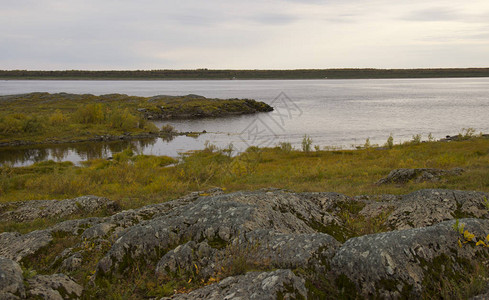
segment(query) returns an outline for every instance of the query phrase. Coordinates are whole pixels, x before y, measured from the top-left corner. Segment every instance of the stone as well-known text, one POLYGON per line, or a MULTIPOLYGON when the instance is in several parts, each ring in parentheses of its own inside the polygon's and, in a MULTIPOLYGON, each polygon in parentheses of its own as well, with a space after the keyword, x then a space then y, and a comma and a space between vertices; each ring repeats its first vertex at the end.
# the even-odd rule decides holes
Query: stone
POLYGON ((87 214, 102 210, 106 210, 110 213, 119 210, 118 205, 114 202, 105 198, 93 196, 83 196, 74 199, 56 200, 37 200, 17 202, 11 202, 8 206, 4 205, 4 210, 0 205, 0 219, 3 221, 8 221, 23 222, 43 218, 62 218, 76 214, 87 214), (7 209, 7 211, 2 211, 7 209))
POLYGON ((190 299, 237 299, 245 300, 249 299, 264 300, 268 299, 272 300, 279 299, 307 299, 307 292, 304 279, 297 276, 290 270, 279 269, 271 272, 251 272, 244 275, 229 277, 218 283, 206 286, 186 294, 179 294, 167 299, 181 300, 190 299))
POLYGON ((369 203, 360 211, 360 215, 367 217, 375 217, 382 213, 388 213, 386 220, 386 225, 392 229, 396 230, 421 227, 432 225, 447 220, 458 218, 489 218, 489 211, 486 206, 485 201, 489 198, 488 194, 479 192, 435 189, 424 189, 406 195, 398 196, 394 198, 390 197, 385 201, 373 201, 369 203))
POLYGON ((23 273, 21 268, 18 263, 10 259, 4 257, 0 257, 0 299, 19 299, 25 297, 25 287, 23 281, 23 273))
MULTIPOLYGON (((421 298, 424 282, 432 269, 443 268, 442 274, 437 274, 438 278, 434 278, 430 280, 440 280, 442 275, 458 274, 463 277, 465 268, 472 268, 466 262, 474 262, 477 257, 482 260, 489 254, 487 249, 468 245, 458 246, 458 240, 462 237, 453 227, 455 220, 443 222, 432 226, 380 233, 351 238, 341 246, 331 261, 332 272, 338 276, 346 276, 356 287, 362 298, 380 298, 397 299, 402 297, 413 298, 421 298)), ((463 219, 459 221, 465 224, 465 228, 478 237, 486 237, 489 233, 489 220, 473 219, 463 219)))
POLYGON ((460 175, 465 171, 461 168, 455 168, 450 170, 446 170, 430 168, 419 168, 413 169, 402 168, 393 170, 385 177, 376 182, 377 185, 397 183, 398 184, 402 184, 406 183, 410 181, 420 182, 433 181, 439 181, 442 177, 449 176, 453 176, 460 175))
POLYGON ((52 275, 37 275, 27 280, 29 287, 29 295, 32 297, 40 297, 44 299, 50 299, 54 300, 63 299, 78 299, 81 297, 83 289, 82 287, 67 276, 63 274, 54 274, 52 275))
POLYGON ((49 230, 38 230, 23 235, 19 233, 13 232, 5 232, 0 234, 0 256, 8 258, 18 262, 23 258, 27 256, 35 253, 39 250, 49 245, 53 238, 49 230))
MULTIPOLYGON (((183 242, 188 240, 213 242, 218 241, 227 244, 242 234, 260 229, 269 230, 279 234, 312 234, 316 233, 314 226, 325 221, 332 222, 337 219, 313 201, 305 201, 297 194, 278 191, 266 193, 260 192, 240 192, 224 195, 202 197, 186 206, 180 206, 165 214, 131 227, 124 231, 114 244, 111 249, 99 263, 98 273, 102 274, 116 270, 120 270, 120 264, 127 259, 131 260, 144 259, 148 262, 154 262, 161 259, 160 254, 172 250, 183 242)), ((290 249, 295 248, 291 244, 290 249)))

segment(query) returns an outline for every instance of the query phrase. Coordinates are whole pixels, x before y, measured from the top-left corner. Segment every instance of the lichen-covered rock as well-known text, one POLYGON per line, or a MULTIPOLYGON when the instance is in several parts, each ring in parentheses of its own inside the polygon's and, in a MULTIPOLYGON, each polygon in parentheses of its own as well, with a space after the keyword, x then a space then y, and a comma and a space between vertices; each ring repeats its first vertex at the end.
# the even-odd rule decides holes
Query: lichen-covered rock
POLYGON ((489 199, 489 195, 480 192, 434 189, 424 189, 406 195, 388 198, 391 201, 376 201, 368 204, 360 211, 360 215, 371 217, 382 213, 389 212, 386 223, 390 228, 399 230, 404 229, 422 227, 432 225, 447 220, 464 217, 489 218, 489 211, 486 206, 485 201, 489 199))
POLYGON ((218 250, 211 247, 205 242, 198 243, 191 241, 183 245, 178 246, 164 255, 157 264, 156 269, 156 274, 167 276, 181 276, 185 274, 197 274, 202 278, 207 279, 217 271, 218 259, 218 250))
POLYGON ((98 211, 105 210, 110 213, 118 210, 119 208, 116 203, 105 198, 88 195, 72 199, 58 200, 39 200, 16 202, 0 205, 0 220, 5 221, 13 221, 17 222, 30 221, 42 218, 61 218, 76 214, 81 214, 92 213, 98 211))
POLYGON ((25 297, 25 289, 23 281, 23 273, 21 268, 18 263, 8 258, 0 257, 0 299, 17 299, 25 297))
POLYGON ((43 299, 55 300, 72 299, 78 299, 81 297, 83 289, 82 287, 67 276, 63 274, 55 274, 51 275, 37 275, 32 278, 26 279, 29 285, 29 289, 28 293, 30 297, 40 297, 43 299))
POLYGON ((53 231, 58 231, 78 235, 83 234, 83 237, 88 239, 99 238, 109 235, 113 239, 117 239, 124 230, 141 222, 169 212, 177 207, 184 206, 198 199, 201 194, 212 195, 218 195, 223 193, 222 189, 218 188, 214 188, 206 191, 194 192, 180 198, 170 201, 162 203, 148 205, 140 208, 122 211, 110 216, 101 218, 89 218, 65 221, 57 224, 50 229, 53 231))
POLYGON ((243 299, 241 300, 249 299, 264 300, 268 299, 272 300, 279 299, 307 299, 307 292, 304 279, 297 276, 290 270, 280 269, 272 272, 251 272, 244 275, 229 277, 218 283, 214 284, 198 289, 187 294, 179 294, 167 299, 181 300, 188 299, 243 299))
POLYGON ((218 249, 210 247, 206 242, 197 243, 191 241, 168 252, 162 257, 157 266, 156 273, 162 275, 172 275, 193 274, 205 280, 218 275, 221 270, 230 268, 236 260, 241 260, 243 264, 259 268, 310 268, 316 271, 326 271, 321 262, 330 260, 341 244, 332 237, 324 233, 304 234, 284 234, 275 232, 271 230, 256 230, 239 235, 224 247, 218 249))
POLYGON ((289 268, 291 269, 304 267, 314 269, 320 266, 323 261, 329 261, 334 255, 336 251, 341 245, 338 241, 328 234, 321 233, 305 234, 307 233, 297 234, 284 234, 275 232, 268 230, 256 230, 240 236, 235 243, 239 245, 247 245, 251 252, 252 257, 257 261, 261 261, 268 262, 271 267, 276 268, 289 268))
POLYGON ((377 185, 393 183, 402 184, 406 183, 410 181, 420 182, 433 181, 439 181, 442 177, 447 176, 460 175, 465 171, 461 168, 456 168, 449 170, 438 169, 430 168, 417 168, 413 169, 401 168, 393 170, 385 177, 376 182, 377 185))
MULTIPOLYGON (((362 297, 371 297, 397 299, 401 297, 414 298, 420 298, 424 288, 435 280, 441 280, 442 276, 450 278, 467 274, 467 268, 474 268, 471 264, 477 260, 486 260, 489 255, 489 249, 480 246, 468 245, 459 246, 458 241, 462 236, 453 227, 455 221, 446 221, 433 226, 367 235, 350 239, 341 246, 332 260, 331 264, 333 272, 338 276, 345 276, 349 279, 343 281, 351 281, 362 297)), ((478 237, 486 237, 489 233, 489 220, 471 219, 463 219, 459 221, 465 224, 465 228, 478 237)))
MULTIPOLYGON (((273 189, 234 193, 223 195, 220 189, 210 191, 194 193, 176 200, 119 212, 107 217, 94 217, 61 222, 47 229, 24 234, 8 232, 0 234, 0 255, 14 261, 30 262, 37 272, 74 274, 91 259, 102 257, 97 263, 97 270, 89 284, 95 284, 123 276, 132 276, 136 265, 145 268, 145 273, 156 277, 149 280, 193 283, 222 281, 184 295, 175 295, 175 299, 240 299, 265 299, 279 297, 292 298, 302 296, 325 297, 356 296, 363 297, 398 298, 402 296, 418 298, 427 293, 425 289, 445 278, 456 280, 455 275, 473 276, 468 269, 478 263, 482 268, 489 266, 489 250, 472 242, 458 246, 458 240, 465 238, 453 229, 454 218, 471 217, 460 221, 466 224, 465 228, 482 240, 489 232, 489 212, 486 206, 487 193, 446 190, 422 190, 405 195, 365 195, 354 197, 333 193, 296 193, 273 189), (392 229, 397 231, 387 232, 350 238, 364 232, 378 232, 392 229), (42 260, 42 269, 36 270, 35 264, 42 260), (244 273, 250 270, 261 272, 244 273), (364 230, 363 226, 373 226, 364 230), (295 276, 290 270, 296 270, 295 276)), ((66 296, 64 283, 72 280, 63 275, 30 278, 25 290, 26 295, 59 299, 66 296)), ((75 298, 80 297, 75 283, 68 297, 75 298)))
POLYGON ((19 233, 13 232, 5 232, 0 234, 0 256, 8 258, 18 262, 23 258, 36 252, 40 249, 46 247, 51 242, 53 238, 49 230, 40 230, 38 231, 34 231, 23 235, 19 233))
POLYGON ((99 271, 106 273, 111 271, 125 269, 121 265, 124 261, 142 259, 150 262, 159 260, 163 254, 187 240, 212 242, 217 240, 227 244, 242 234, 260 229, 270 230, 282 234, 315 234, 314 225, 326 222, 337 222, 336 218, 312 201, 305 201, 298 194, 288 193, 282 191, 266 192, 241 192, 219 196, 204 197, 186 206, 178 207, 166 214, 141 223, 126 230, 114 244, 109 252, 99 263, 99 271))

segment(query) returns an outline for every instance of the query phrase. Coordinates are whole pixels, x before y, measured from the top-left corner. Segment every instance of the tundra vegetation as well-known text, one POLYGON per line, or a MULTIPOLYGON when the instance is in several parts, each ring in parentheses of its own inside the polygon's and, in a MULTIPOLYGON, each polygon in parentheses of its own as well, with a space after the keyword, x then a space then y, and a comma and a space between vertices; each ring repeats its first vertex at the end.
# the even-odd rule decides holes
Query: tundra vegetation
MULTIPOLYGON (((449 142, 428 142, 418 143, 417 139, 387 148, 375 148, 371 146, 356 150, 310 151, 293 149, 288 142, 273 148, 250 147, 245 152, 231 157, 232 146, 222 150, 209 143, 204 150, 182 154, 180 158, 140 155, 129 148, 114 155, 112 160, 100 159, 88 160, 78 167, 70 162, 43 161, 26 167, 13 167, 6 165, 0 166, 0 203, 19 200, 61 199, 90 194, 106 197, 117 202, 124 210, 176 198, 190 191, 203 190, 215 187, 223 187, 226 191, 255 190, 271 187, 292 190, 298 192, 332 191, 352 196, 364 194, 405 194, 419 189, 434 188, 473 190, 489 192, 489 138, 472 136, 472 138, 449 142), (411 182, 401 185, 375 185, 374 183, 394 169, 405 168, 432 168, 449 169, 459 167, 465 170, 460 176, 447 177, 446 180, 429 182, 411 182)), ((14 224, 8 226, 27 226, 14 224)))
POLYGON ((130 138, 130 136, 147 136, 170 135, 175 133, 171 126, 165 126, 160 130, 149 120, 163 120, 183 118, 218 117, 230 115, 252 113, 273 110, 267 104, 248 99, 209 99, 201 96, 191 95, 177 97, 169 96, 139 97, 120 94, 112 94, 97 96, 86 94, 82 95, 61 93, 57 94, 41 93, 33 93, 20 95, 0 96, 0 103, 2 107, 0 114, 0 144, 11 145, 82 141, 86 140, 130 138))
MULTIPOLYGON (((297 192, 316 192, 333 191, 347 196, 370 195, 401 195, 424 189, 441 189, 489 191, 489 139, 465 130, 455 142, 420 142, 416 136, 412 141, 381 148, 370 145, 358 150, 309 151, 313 141, 305 135, 306 146, 300 152, 284 141, 274 148, 249 147, 245 152, 233 156, 233 145, 221 149, 209 143, 204 150, 183 154, 177 158, 140 155, 129 148, 115 155, 112 160, 98 159, 88 161, 79 166, 66 162, 47 161, 24 167, 13 167, 6 165, 0 167, 0 212, 14 210, 11 201, 72 198, 89 194, 107 197, 123 209, 131 209, 178 198, 192 191, 211 190, 216 187, 224 188, 225 193, 246 190, 250 191, 272 187, 297 192), (432 181, 411 181, 401 184, 374 184, 393 169, 410 168, 428 168, 451 169, 456 167, 465 169, 463 173, 432 181)), ((51 274, 60 268, 59 258, 65 249, 81 253, 84 263, 69 273, 84 289, 84 297, 113 299, 158 297, 187 292, 234 275, 248 274, 252 271, 274 271, 273 256, 256 256, 264 251, 262 244, 256 242, 242 245, 230 243, 218 238, 208 241, 208 248, 198 248, 190 243, 180 247, 193 255, 204 253, 221 253, 224 258, 218 261, 219 271, 207 276, 205 265, 193 264, 188 268, 166 271, 139 258, 125 256, 119 261, 114 260, 114 269, 122 270, 120 274, 104 275, 100 270, 103 259, 112 258, 108 253, 117 242, 109 240, 102 243, 83 237, 56 233, 48 247, 21 259, 25 279, 34 278, 39 274, 51 274), (155 277, 155 269, 161 270, 155 277)), ((487 266, 462 258, 453 261, 442 255, 429 262, 421 262, 428 272, 422 283, 424 289, 422 297, 435 300, 441 295, 446 298, 464 298, 481 293, 487 286, 487 266), (460 273, 445 272, 461 266, 460 273)), ((305 222, 319 232, 331 235, 340 243, 347 241, 361 243, 362 239, 351 241, 355 237, 392 230, 388 224, 399 220, 387 218, 392 211, 387 208, 374 216, 360 214, 365 204, 360 201, 339 201, 333 210, 342 226, 323 225, 304 218, 305 222)), ((331 279, 323 276, 325 272, 298 267, 293 269, 294 274, 305 278, 309 298, 336 298, 353 299, 360 298, 351 279, 344 275, 331 279)), ((477 233, 473 220, 466 219, 449 226, 451 233, 456 235, 453 246, 463 252, 478 251, 487 255, 488 236, 477 233)), ((99 217, 110 215, 110 211, 84 212, 80 209, 80 214, 63 217, 42 218, 24 222, 0 221, 0 232, 15 231, 26 233, 53 226, 63 220, 92 216, 99 217)), ((382 281, 379 290, 396 290, 396 281, 382 281)), ((322 264, 329 268, 339 268, 336 261, 322 264)), ((400 295, 409 295, 411 287, 406 284, 400 295)), ((277 197, 284 201, 289 198, 276 191, 277 197)), ((482 209, 489 208, 489 203, 486 197, 482 209)), ((153 249, 161 254, 166 250, 153 249)), ((296 216, 287 212, 289 219, 296 216)), ((218 201, 208 201, 207 206, 218 201)), ((366 235, 364 243, 370 244, 366 235)), ((289 197, 298 197, 293 192, 289 197)))

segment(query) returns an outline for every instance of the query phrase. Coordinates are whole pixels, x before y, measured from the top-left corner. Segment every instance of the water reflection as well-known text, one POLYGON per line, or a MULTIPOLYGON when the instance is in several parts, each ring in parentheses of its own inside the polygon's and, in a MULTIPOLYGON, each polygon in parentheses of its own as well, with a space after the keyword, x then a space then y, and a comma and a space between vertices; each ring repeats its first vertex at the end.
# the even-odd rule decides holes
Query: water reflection
MULTIPOLYGON (((127 141, 99 142, 88 142, 80 143, 60 144, 43 146, 15 147, 0 148, 0 165, 25 166, 38 162, 47 160, 62 161, 71 161, 77 164, 82 161, 99 158, 106 158, 111 157, 113 153, 120 152, 129 147, 133 149, 138 153, 143 153, 145 149, 152 147, 156 143, 157 139, 153 138, 151 139, 131 140, 127 141)), ((172 139, 168 138, 165 140, 169 141, 172 139)))

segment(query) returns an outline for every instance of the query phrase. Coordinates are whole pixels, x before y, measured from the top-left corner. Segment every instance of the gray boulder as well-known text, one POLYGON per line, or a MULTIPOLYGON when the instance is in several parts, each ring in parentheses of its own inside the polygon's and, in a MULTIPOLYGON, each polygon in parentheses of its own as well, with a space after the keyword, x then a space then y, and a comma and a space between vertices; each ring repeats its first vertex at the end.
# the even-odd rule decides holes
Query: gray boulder
POLYGON ((385 177, 376 182, 377 185, 396 183, 401 185, 410 181, 420 182, 433 181, 439 181, 442 177, 460 175, 465 171, 461 168, 456 168, 449 170, 438 169, 430 168, 417 168, 413 169, 402 168, 393 170, 385 177))
POLYGON ((41 218, 62 218, 76 214, 91 213, 102 210, 106 210, 110 213, 117 211, 119 209, 118 205, 114 202, 105 198, 93 196, 83 196, 74 199, 56 200, 39 200, 16 202, 0 205, 0 220, 5 221, 13 221, 17 222, 30 221, 41 218))
POLYGON ((32 278, 27 279, 29 286, 29 293, 28 291, 30 297, 39 297, 43 299, 55 300, 72 299, 79 299, 82 294, 83 288, 66 275, 62 274, 54 274, 52 275, 37 275, 32 278))
POLYGON ((39 250, 49 245, 53 238, 49 230, 40 230, 38 231, 34 231, 23 235, 19 233, 13 232, 5 232, 0 234, 0 255, 7 258, 18 262, 22 259, 27 256, 35 253, 39 250))
POLYGON ((286 268, 290 269, 299 268, 309 268, 316 269, 320 268, 321 262, 331 260, 337 249, 342 245, 329 234, 320 233, 306 234, 307 233, 297 234, 285 234, 267 230, 256 230, 242 235, 232 244, 242 245, 241 247, 245 246, 246 252, 248 252, 252 261, 264 262, 273 268, 286 268))
POLYGON ((267 230, 283 234, 312 234, 316 233, 314 226, 326 222, 336 222, 336 218, 312 201, 304 201, 298 194, 288 193, 282 191, 268 192, 241 192, 219 196, 204 197, 186 206, 178 207, 166 214, 141 223, 124 231, 108 253, 99 263, 99 275, 114 270, 120 270, 120 263, 129 260, 143 259, 149 262, 157 261, 168 251, 189 240, 213 242, 218 241, 224 244, 228 244, 240 235, 256 230, 267 230))
POLYGON ((271 272, 251 272, 244 275, 229 277, 218 283, 214 284, 198 289, 187 294, 179 294, 167 299, 183 300, 186 299, 239 299, 243 300, 254 299, 258 300, 275 299, 307 299, 307 292, 304 279, 297 276, 290 270, 279 269, 271 272))
POLYGON ((159 275, 174 277, 184 277, 197 276, 206 280, 215 274, 218 268, 219 258, 219 251, 211 247, 205 242, 198 243, 191 241, 185 244, 177 246, 176 248, 168 252, 161 258, 156 267, 156 274, 159 275))
POLYGON ((489 218, 489 211, 486 206, 485 201, 489 198, 488 194, 479 192, 435 189, 424 189, 405 195, 387 198, 390 201, 374 201, 369 203, 360 211, 360 215, 367 217, 375 217, 381 214, 387 214, 385 224, 392 229, 396 230, 421 227, 429 226, 450 219, 467 217, 484 218, 489 218))
POLYGON ((322 233, 306 234, 283 234, 268 230, 256 230, 242 234, 225 247, 218 249, 210 247, 207 242, 197 243, 191 241, 168 252, 162 257, 157 266, 156 273, 160 275, 171 275, 175 276, 190 275, 206 280, 210 277, 218 277, 222 270, 232 273, 240 272, 236 267, 259 269, 282 268, 310 268, 316 271, 326 271, 321 262, 331 260, 336 250, 340 247, 340 243, 330 236, 322 233))
POLYGON ((0 257, 0 299, 17 299, 25 297, 25 289, 23 281, 23 273, 21 268, 18 263, 8 258, 0 257))
MULTIPOLYGON (((487 261, 489 250, 479 246, 475 248, 475 242, 470 245, 458 246, 458 240, 462 238, 460 233, 453 229, 454 221, 446 221, 433 226, 368 235, 353 238, 344 243, 331 261, 332 270, 338 278, 342 278, 340 288, 350 287, 362 297, 369 298, 377 298, 398 299, 402 297, 411 298, 421 298, 425 288, 434 282, 438 282, 444 278, 448 280, 456 280, 468 274, 476 261, 487 261)), ((471 219, 463 219, 459 221, 465 224, 465 228, 480 238, 489 235, 489 220, 471 219)))

